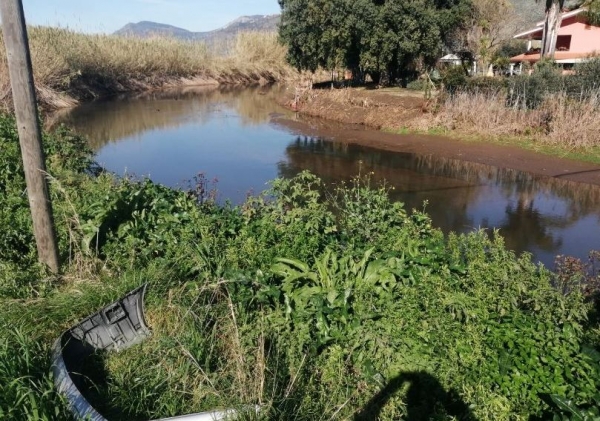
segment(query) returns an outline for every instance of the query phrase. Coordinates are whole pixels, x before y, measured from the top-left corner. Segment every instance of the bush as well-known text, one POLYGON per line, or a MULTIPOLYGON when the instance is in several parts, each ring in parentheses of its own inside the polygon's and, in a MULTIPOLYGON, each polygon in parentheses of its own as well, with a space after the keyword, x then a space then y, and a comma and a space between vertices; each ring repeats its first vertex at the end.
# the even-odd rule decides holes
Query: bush
POLYGON ((419 91, 424 91, 426 87, 426 81, 422 79, 417 79, 408 83, 406 87, 407 89, 419 91))
POLYGON ((462 89, 467 83, 467 75, 464 68, 461 66, 449 66, 442 74, 442 82, 444 87, 446 91, 452 94, 462 89))
POLYGON ((504 91, 507 85, 507 81, 505 78, 489 77, 473 77, 468 79, 466 84, 463 89, 470 93, 481 94, 490 96, 499 94, 504 91))
POLYGON ((544 61, 540 61, 536 66, 534 72, 530 75, 522 75, 511 78, 508 85, 508 90, 507 105, 511 107, 534 109, 539 107, 548 94, 561 92, 564 88, 564 79, 560 71, 552 62, 544 61))
POLYGON ((578 64, 575 68, 575 74, 570 76, 565 77, 565 90, 573 99, 585 99, 590 98, 600 93, 600 58, 596 58, 586 62, 578 64))
POLYGON ((536 64, 534 72, 530 75, 522 75, 510 79, 508 91, 508 105, 533 109, 538 108, 547 96, 553 94, 565 94, 575 100, 586 100, 598 95, 600 91, 600 59, 593 59, 588 62, 579 64, 575 69, 575 75, 562 75, 560 69, 551 62, 543 61, 536 64))

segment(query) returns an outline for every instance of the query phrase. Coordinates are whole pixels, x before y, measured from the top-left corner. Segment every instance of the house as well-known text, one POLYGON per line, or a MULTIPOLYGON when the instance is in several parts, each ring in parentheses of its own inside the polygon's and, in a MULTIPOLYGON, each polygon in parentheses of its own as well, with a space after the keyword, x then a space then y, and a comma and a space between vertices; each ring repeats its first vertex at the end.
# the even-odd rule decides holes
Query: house
POLYGON ((460 57, 458 55, 454 54, 448 54, 439 59, 439 63, 449 65, 462 65, 462 61, 460 57))
MULTIPOLYGON (((600 26, 593 25, 588 22, 585 15, 585 9, 581 8, 572 11, 563 13, 562 22, 558 34, 554 59, 558 64, 562 64, 565 70, 572 68, 575 63, 579 63, 595 56, 600 56, 600 26)), ((527 52, 511 58, 511 63, 526 63, 533 64, 540 60, 540 51, 544 22, 540 22, 532 29, 518 34, 513 37, 517 39, 528 40, 527 52)))
POLYGON ((470 74, 476 74, 477 68, 476 61, 471 53, 467 51, 461 51, 459 52, 446 54, 438 60, 438 65, 441 65, 443 67, 460 66, 468 66, 470 74))

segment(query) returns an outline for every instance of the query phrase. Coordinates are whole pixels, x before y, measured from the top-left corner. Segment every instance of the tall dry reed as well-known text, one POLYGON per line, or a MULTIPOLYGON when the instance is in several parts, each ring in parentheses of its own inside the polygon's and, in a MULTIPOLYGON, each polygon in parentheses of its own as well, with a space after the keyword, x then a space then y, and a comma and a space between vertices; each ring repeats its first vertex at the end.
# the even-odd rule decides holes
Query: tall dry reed
MULTIPOLYGON (((47 27, 30 27, 29 32, 31 52, 36 86, 42 105, 51 108, 72 104, 75 100, 119 92, 138 91, 185 82, 189 83, 268 83, 288 76, 294 73, 285 63, 285 50, 277 41, 276 35, 265 33, 239 33, 233 42, 235 46, 227 56, 210 51, 203 42, 187 41, 164 37, 155 37, 146 39, 98 34, 81 34, 68 29, 47 27)), ((0 104, 5 108, 10 108, 11 99, 4 47, 0 51, 0 104)))
POLYGON ((512 106, 508 105, 505 96, 501 94, 489 95, 478 93, 462 92, 443 99, 434 117, 430 115, 413 123, 414 128, 423 129, 442 128, 472 135, 497 137, 510 136, 520 136, 529 138, 541 144, 562 146, 580 149, 600 146, 600 92, 593 93, 574 99, 565 93, 549 94, 537 109, 528 109, 520 105, 520 101, 514 101, 512 106))

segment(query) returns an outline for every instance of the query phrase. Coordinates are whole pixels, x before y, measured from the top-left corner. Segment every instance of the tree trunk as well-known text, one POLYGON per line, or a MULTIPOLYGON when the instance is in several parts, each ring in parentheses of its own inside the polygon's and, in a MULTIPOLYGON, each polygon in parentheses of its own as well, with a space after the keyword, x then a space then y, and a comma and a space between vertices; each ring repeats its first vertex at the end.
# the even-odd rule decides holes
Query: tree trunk
POLYGON ((555 54, 556 49, 558 33, 560 29, 562 22, 562 10, 559 8, 557 15, 555 17, 554 27, 554 31, 553 31, 550 44, 549 55, 553 59, 555 54))
POLYGON ((372 82, 378 85, 380 83, 381 79, 381 73, 376 71, 372 72, 369 73, 369 74, 372 80, 372 82))
POLYGON ((553 0, 550 6, 546 11, 546 16, 544 24, 542 43, 541 57, 546 57, 553 58, 555 53, 558 31, 562 22, 562 11, 559 2, 553 0))

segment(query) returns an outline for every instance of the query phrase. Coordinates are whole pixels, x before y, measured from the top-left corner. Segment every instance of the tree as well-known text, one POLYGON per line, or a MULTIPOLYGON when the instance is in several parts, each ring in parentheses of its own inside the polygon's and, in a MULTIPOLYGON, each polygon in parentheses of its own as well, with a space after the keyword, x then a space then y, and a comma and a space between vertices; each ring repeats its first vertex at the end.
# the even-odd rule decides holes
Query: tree
POLYGON ((589 22, 595 25, 600 25, 600 0, 585 0, 579 2, 578 7, 586 7, 586 16, 589 22))
POLYGON ((421 63, 432 65, 439 56, 443 39, 438 18, 433 8, 423 7, 423 3, 411 2, 389 1, 380 6, 367 6, 372 2, 366 1, 367 5, 362 9, 363 13, 358 20, 360 66, 377 80, 381 74, 387 82, 393 82, 399 78, 406 78, 407 74, 414 72, 421 63))
POLYGON ((350 2, 346 0, 278 0, 282 10, 282 17, 279 32, 280 38, 288 47, 288 63, 300 70, 314 71, 319 67, 331 69, 344 65, 347 60, 346 56, 351 49, 351 39, 352 23, 350 13, 350 2))
MULTIPOLYGON (((545 0, 545 19, 543 29, 541 57, 546 57, 553 58, 555 53, 558 31, 562 23, 562 11, 566 0, 545 0)), ((540 0, 536 0, 538 3, 540 0)))
POLYGON ((500 69, 506 71, 510 68, 510 58, 520 54, 526 49, 526 42, 523 40, 519 40, 511 39, 509 40, 504 40, 496 47, 492 57, 492 63, 500 69))
POLYGON ((441 52, 441 47, 454 27, 462 25, 470 8, 470 0, 416 0, 412 1, 392 0, 278 0, 282 10, 280 30, 280 40, 288 46, 288 62, 300 70, 315 70, 319 67, 330 69, 344 67, 370 74, 377 83, 381 76, 391 83, 416 70, 421 63, 433 64, 441 52))
POLYGON ((492 61, 501 45, 510 38, 516 29, 512 24, 515 21, 513 5, 507 0, 473 0, 471 12, 468 17, 468 22, 467 29, 456 35, 463 38, 463 48, 468 51, 476 58, 479 68, 486 69, 492 61))

